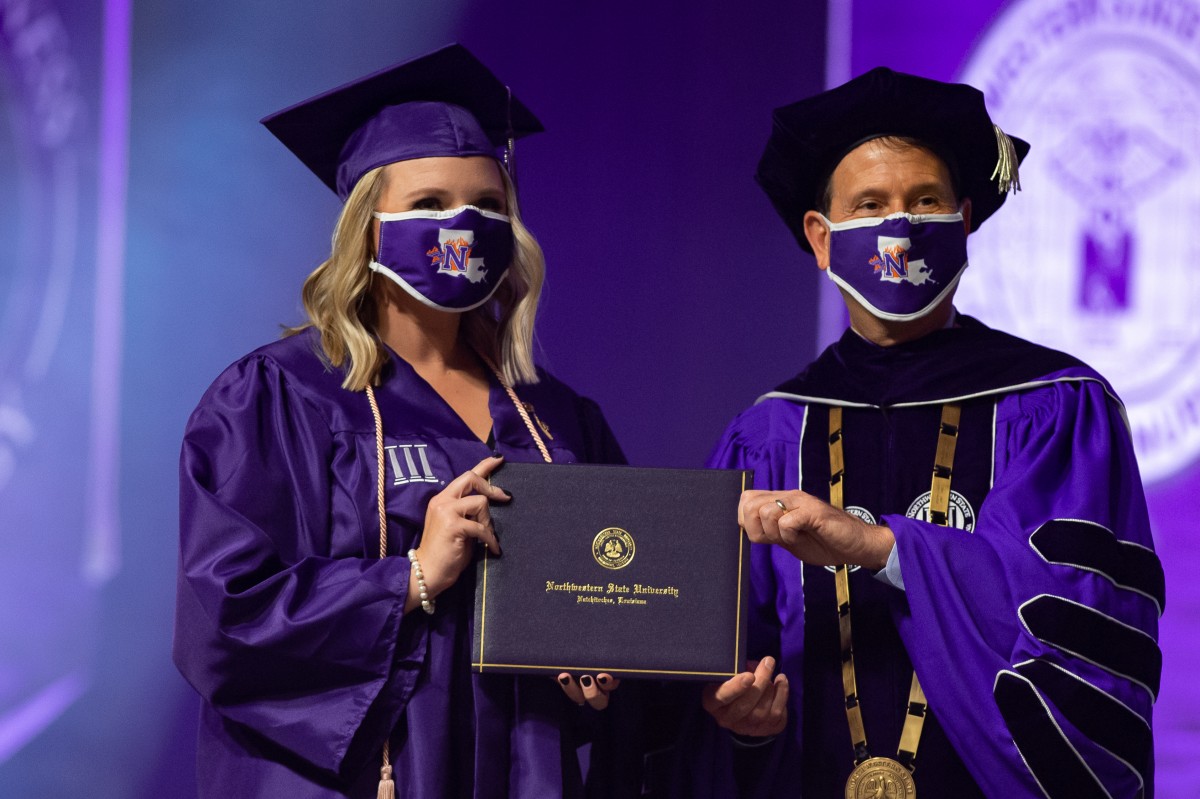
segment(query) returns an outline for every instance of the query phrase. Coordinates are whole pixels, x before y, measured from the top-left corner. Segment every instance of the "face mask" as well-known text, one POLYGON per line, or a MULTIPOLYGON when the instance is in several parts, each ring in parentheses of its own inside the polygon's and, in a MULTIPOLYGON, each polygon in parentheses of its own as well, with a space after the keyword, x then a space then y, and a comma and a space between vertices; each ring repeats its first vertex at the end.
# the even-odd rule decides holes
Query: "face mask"
POLYGON ((880 218, 866 218, 837 223, 824 219, 831 231, 828 276, 876 317, 892 321, 907 321, 925 316, 953 290, 967 264, 966 235, 961 214, 915 215, 899 213, 880 218))
POLYGON ((445 211, 414 211, 399 213, 373 213, 380 222, 378 257, 369 265, 372 270, 388 276, 416 299, 429 306, 443 311, 464 312, 480 306, 490 298, 505 277, 513 256, 513 235, 509 216, 476 208, 468 205, 445 211))

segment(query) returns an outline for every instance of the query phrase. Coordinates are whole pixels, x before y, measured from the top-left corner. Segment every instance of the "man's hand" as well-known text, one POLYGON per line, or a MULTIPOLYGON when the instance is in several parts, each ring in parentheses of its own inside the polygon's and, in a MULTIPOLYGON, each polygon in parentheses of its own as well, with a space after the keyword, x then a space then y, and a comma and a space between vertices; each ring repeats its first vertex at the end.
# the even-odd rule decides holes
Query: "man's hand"
POLYGON ((892 531, 886 526, 868 524, 861 519, 838 509, 802 491, 751 491, 743 492, 739 506, 739 522, 752 542, 781 545, 800 560, 815 565, 854 564, 876 571, 885 566, 895 541, 892 531))
POLYGON ((717 721, 718 725, 736 734, 755 737, 777 735, 785 729, 787 722, 787 700, 789 689, 787 677, 781 673, 772 680, 775 658, 767 657, 758 662, 751 661, 746 665, 750 671, 739 674, 722 684, 712 684, 705 687, 702 698, 702 706, 717 721))

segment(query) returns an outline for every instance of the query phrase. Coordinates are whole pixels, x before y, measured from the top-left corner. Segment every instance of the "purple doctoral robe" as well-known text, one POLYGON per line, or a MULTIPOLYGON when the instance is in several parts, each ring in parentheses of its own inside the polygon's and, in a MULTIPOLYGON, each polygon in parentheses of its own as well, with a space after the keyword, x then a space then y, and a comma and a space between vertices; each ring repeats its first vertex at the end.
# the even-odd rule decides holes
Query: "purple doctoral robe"
MULTIPOLYGON (((377 468, 373 420, 365 393, 342 389, 343 370, 325 366, 311 331, 263 347, 230 366, 207 391, 186 427, 181 464, 181 544, 174 660, 204 700, 198 744, 198 777, 201 797, 375 797, 382 743, 389 734, 398 798, 582 796, 577 751, 589 716, 570 703, 553 680, 470 674, 473 572, 470 568, 436 602, 436 614, 404 613, 411 562, 402 554, 418 543, 429 498, 492 452, 406 362, 392 354, 376 392, 384 427, 389 557, 378 558, 377 468)), ((544 373, 539 384, 518 387, 519 396, 548 432, 542 434, 555 462, 621 463, 625 460, 597 406, 544 373)), ((503 388, 493 382, 489 400, 496 450, 511 461, 541 461, 530 434, 503 388)))
MULTIPOLYGON (((829 500, 829 406, 843 407, 846 510, 894 531, 904 591, 859 568, 850 575, 857 686, 871 755, 895 758, 914 665, 930 707, 913 773, 920 796, 1083 797, 1153 796, 1152 708, 1162 667, 1156 627, 1164 603, 1162 570, 1154 552, 1145 502, 1122 405, 1103 378, 1076 360, 959 317, 960 325, 896 347, 878 348, 849 331, 796 378, 765 396, 731 423, 710 460, 713 467, 751 468, 759 489, 797 489, 829 500), (947 528, 928 522, 929 493, 942 403, 953 400, 962 405, 947 528)), ((754 546, 750 657, 778 656, 792 686, 788 729, 773 742, 749 750, 713 728, 699 733, 702 766, 679 787, 681 795, 732 795, 731 773, 738 772, 743 793, 764 796, 839 797, 853 764, 842 683, 833 572, 802 564, 782 548, 754 546)))

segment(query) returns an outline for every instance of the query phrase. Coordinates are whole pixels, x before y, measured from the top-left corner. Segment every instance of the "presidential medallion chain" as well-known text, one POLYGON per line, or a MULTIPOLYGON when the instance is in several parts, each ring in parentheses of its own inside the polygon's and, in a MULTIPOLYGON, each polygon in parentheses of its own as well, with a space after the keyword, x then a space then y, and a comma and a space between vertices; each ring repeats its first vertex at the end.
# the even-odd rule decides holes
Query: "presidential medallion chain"
MULTIPOLYGON (((915 670, 912 679, 905 722, 902 730, 896 758, 870 757, 856 682, 851 621, 850 590, 848 564, 836 566, 835 581, 838 610, 843 687, 847 717, 854 751, 854 767, 846 783, 845 799, 884 795, 915 799, 915 785, 912 774, 927 707, 926 699, 915 670)), ((962 407, 949 402, 942 409, 930 496, 930 522, 947 526, 953 465, 962 407)), ((830 504, 840 510, 844 509, 844 489, 845 467, 843 443, 842 407, 829 408, 830 504)))

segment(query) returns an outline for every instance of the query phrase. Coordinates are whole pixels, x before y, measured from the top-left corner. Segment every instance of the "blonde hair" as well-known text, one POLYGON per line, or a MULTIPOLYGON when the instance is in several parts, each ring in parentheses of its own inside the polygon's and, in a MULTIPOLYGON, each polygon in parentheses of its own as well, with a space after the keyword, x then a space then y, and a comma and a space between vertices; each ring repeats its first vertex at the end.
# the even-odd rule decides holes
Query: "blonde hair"
MULTIPOLYGON (((285 330, 285 335, 293 335, 311 327, 318 331, 323 355, 333 367, 345 367, 344 389, 359 390, 378 382, 380 371, 387 358, 385 349, 373 333, 376 308, 370 297, 372 274, 368 267, 373 255, 372 218, 383 188, 383 166, 367 172, 353 188, 342 209, 333 234, 331 255, 307 277, 301 293, 309 321, 285 330)), ((535 238, 521 222, 515 190, 505 170, 500 168, 514 240, 513 260, 505 277, 489 302, 463 314, 460 335, 470 347, 496 365, 509 383, 536 383, 538 379, 532 352, 536 312, 545 272, 544 253, 535 238)))

